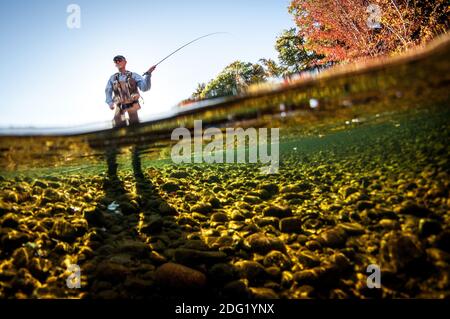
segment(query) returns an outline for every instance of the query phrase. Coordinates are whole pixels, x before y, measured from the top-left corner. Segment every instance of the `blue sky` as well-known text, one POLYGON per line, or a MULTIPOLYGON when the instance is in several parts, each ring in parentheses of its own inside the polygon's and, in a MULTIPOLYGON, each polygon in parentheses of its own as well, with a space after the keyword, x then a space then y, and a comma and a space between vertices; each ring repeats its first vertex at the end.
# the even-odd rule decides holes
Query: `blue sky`
POLYGON ((205 38, 187 47, 164 62, 154 71, 151 90, 143 93, 144 103, 140 112, 141 119, 148 119, 154 114, 166 111, 183 99, 189 97, 199 83, 212 79, 227 65, 236 60, 256 62, 261 58, 276 58, 277 54, 274 48, 275 39, 282 30, 295 26, 292 18, 287 11, 289 0, 188 0, 145 1, 77 0, 18 0, 14 1, 2 1, 0 16, 0 57, 3 73, 0 89, 1 103, 0 127, 21 126, 71 126, 89 123, 110 121, 113 115, 104 101, 104 90, 107 80, 116 70, 112 61, 114 55, 121 54, 127 57, 129 70, 141 73, 175 49, 189 41, 204 34, 221 31, 230 33, 205 38), (72 3, 79 5, 81 9, 81 29, 68 29, 66 22, 68 17, 67 6, 72 3))

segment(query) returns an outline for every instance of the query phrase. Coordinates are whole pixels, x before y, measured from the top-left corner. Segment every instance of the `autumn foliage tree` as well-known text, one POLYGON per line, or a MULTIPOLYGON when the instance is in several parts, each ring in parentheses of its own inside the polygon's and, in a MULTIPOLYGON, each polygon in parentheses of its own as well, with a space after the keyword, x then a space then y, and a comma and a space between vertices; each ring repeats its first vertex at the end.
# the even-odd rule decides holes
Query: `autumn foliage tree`
POLYGON ((289 10, 294 16, 301 37, 305 39, 305 47, 325 56, 321 63, 333 61, 349 61, 366 57, 371 57, 401 51, 418 44, 428 41, 437 34, 445 32, 449 26, 448 17, 449 11, 447 2, 442 0, 307 0, 292 0, 289 10))

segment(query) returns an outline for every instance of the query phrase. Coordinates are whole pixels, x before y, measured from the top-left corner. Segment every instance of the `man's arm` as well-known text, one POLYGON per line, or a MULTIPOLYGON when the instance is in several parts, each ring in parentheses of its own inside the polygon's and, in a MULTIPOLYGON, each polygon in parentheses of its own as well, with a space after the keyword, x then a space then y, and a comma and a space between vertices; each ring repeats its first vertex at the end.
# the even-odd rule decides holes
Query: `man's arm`
POLYGON ((112 110, 113 107, 113 98, 112 100, 113 84, 111 78, 110 78, 106 86, 105 91, 106 98, 105 102, 109 105, 112 110))
POLYGON ((148 71, 144 73, 145 77, 145 78, 136 73, 133 73, 133 77, 137 83, 138 86, 141 91, 148 91, 151 87, 151 76, 152 72, 156 69, 156 65, 150 67, 148 71))
POLYGON ((137 84, 140 90, 144 92, 150 90, 151 86, 151 74, 146 74, 144 78, 140 75, 136 73, 133 73, 133 77, 137 84))

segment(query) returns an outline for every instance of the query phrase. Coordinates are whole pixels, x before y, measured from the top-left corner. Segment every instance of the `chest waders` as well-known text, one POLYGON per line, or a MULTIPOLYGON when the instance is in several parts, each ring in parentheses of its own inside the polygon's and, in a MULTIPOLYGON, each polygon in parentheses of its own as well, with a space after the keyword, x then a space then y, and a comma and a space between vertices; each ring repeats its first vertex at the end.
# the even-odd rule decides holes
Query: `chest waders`
POLYGON ((126 78, 124 82, 119 80, 120 73, 116 73, 114 77, 113 86, 114 98, 114 102, 122 111, 128 108, 133 107, 135 103, 138 103, 140 96, 138 90, 136 81, 132 77, 132 73, 128 71, 126 73, 126 78))
POLYGON ((136 111, 140 109, 139 100, 140 97, 136 81, 132 77, 132 73, 127 70, 125 82, 119 80, 120 73, 116 73, 114 76, 113 87, 114 98, 113 99, 114 103, 116 106, 116 110, 113 122, 114 127, 126 125, 125 112, 130 109, 133 109, 133 113, 128 112, 131 121, 138 122, 138 119, 136 111))

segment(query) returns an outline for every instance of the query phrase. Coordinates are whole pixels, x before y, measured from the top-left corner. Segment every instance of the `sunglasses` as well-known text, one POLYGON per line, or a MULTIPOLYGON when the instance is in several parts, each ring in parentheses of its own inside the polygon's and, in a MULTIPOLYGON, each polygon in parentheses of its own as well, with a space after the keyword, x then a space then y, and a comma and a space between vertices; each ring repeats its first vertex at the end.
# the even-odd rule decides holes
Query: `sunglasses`
POLYGON ((114 63, 118 63, 124 61, 124 59, 118 59, 114 60, 114 63))

